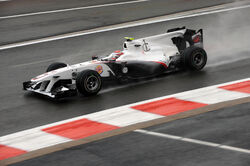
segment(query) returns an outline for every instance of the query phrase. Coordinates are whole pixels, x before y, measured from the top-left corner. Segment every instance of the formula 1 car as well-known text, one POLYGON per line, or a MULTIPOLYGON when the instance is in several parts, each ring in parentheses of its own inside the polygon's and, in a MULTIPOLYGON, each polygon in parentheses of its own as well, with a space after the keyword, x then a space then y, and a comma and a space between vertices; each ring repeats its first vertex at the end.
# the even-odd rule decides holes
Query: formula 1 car
POLYGON ((45 73, 34 78, 27 82, 23 82, 23 88, 24 90, 36 92, 53 98, 57 98, 75 95, 79 93, 87 96, 96 95, 101 89, 104 80, 114 80, 121 81, 129 79, 136 79, 152 77, 173 71, 182 69, 197 70, 201 70, 206 65, 207 59, 207 55, 203 47, 203 33, 202 29, 196 31, 183 27, 181 28, 176 28, 168 30, 166 33, 134 40, 136 39, 126 37, 123 46, 123 50, 119 50, 112 53, 106 57, 100 58, 93 56, 91 61, 81 63, 72 65, 68 65, 64 63, 57 62, 50 65, 45 73))

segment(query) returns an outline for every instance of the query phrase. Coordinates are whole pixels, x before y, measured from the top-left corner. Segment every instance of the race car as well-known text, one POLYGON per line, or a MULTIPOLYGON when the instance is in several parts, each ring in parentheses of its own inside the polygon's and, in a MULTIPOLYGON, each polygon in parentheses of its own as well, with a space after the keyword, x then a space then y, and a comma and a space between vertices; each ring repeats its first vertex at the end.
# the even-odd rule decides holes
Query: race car
POLYGON ((185 69, 199 71, 206 65, 207 60, 207 56, 206 52, 203 48, 203 33, 202 29, 198 30, 198 31, 182 27, 167 30, 167 33, 136 39, 129 37, 125 37, 125 41, 123 44, 123 50, 118 50, 103 58, 95 56, 89 61, 71 65, 59 62, 53 63, 49 65, 45 73, 35 77, 28 81, 23 83, 23 89, 45 95, 54 98, 58 98, 80 94, 87 96, 96 95, 101 89, 104 81, 108 80, 112 80, 121 82, 125 80, 146 78, 151 77, 174 71, 185 69))

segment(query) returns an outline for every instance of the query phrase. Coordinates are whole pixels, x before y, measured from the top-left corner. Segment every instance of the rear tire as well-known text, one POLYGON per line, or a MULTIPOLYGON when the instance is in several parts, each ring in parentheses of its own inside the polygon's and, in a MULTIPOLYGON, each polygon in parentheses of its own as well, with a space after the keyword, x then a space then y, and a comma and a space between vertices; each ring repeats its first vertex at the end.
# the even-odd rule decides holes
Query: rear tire
POLYGON ((67 64, 59 62, 55 62, 55 63, 50 64, 47 69, 46 72, 49 72, 57 69, 62 68, 67 66, 67 64))
POLYGON ((191 70, 195 70, 198 71, 202 69, 203 69, 206 64, 207 60, 207 56, 206 52, 203 48, 192 46, 183 51, 183 56, 182 60, 184 61, 184 66, 191 70))
POLYGON ((85 96, 92 96, 97 94, 100 90, 102 86, 102 83, 100 75, 96 71, 90 70, 85 70, 81 72, 77 75, 76 81, 76 85, 78 92, 84 95, 85 96))

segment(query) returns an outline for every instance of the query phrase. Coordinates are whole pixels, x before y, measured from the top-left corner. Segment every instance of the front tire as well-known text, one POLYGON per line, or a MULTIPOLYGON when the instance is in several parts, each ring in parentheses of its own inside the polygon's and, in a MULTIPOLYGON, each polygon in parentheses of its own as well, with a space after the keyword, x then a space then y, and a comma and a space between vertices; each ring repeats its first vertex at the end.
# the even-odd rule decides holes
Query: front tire
POLYGON ((55 62, 55 63, 50 64, 47 69, 46 72, 49 72, 57 69, 62 68, 67 66, 67 64, 59 62, 55 62))
POLYGON ((188 48, 183 52, 183 58, 185 67, 186 67, 191 70, 195 70, 198 71, 202 69, 203 69, 206 64, 207 60, 207 56, 206 52, 203 48, 192 46, 188 48))
POLYGON ((78 92, 84 95, 85 96, 92 96, 97 94, 100 90, 102 86, 102 83, 100 75, 96 71, 90 70, 85 70, 81 72, 77 75, 76 81, 76 85, 78 92))

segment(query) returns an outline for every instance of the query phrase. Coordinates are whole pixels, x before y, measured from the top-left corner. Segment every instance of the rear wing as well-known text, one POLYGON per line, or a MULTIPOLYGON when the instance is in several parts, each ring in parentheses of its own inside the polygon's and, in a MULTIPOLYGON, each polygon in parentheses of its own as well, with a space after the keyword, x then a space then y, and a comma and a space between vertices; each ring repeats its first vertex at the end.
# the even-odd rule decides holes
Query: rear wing
POLYGON ((185 25, 184 27, 179 28, 175 28, 167 30, 167 33, 183 30, 186 30, 184 34, 182 36, 174 37, 172 39, 173 43, 176 45, 179 50, 180 51, 181 51, 188 47, 187 44, 188 43, 190 48, 190 46, 195 46, 203 48, 203 31, 204 30, 200 29, 198 31, 191 29, 186 29, 185 25))

